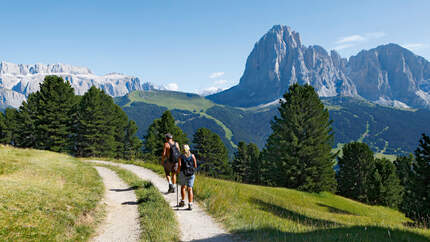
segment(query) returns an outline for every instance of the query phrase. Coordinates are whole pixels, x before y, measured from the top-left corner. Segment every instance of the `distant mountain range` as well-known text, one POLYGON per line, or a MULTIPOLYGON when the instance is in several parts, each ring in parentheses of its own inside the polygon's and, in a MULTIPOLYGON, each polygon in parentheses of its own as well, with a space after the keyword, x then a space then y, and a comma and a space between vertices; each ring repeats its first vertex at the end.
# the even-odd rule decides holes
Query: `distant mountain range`
POLYGON ((248 107, 265 104, 280 98, 292 83, 309 84, 313 86, 321 97, 343 96, 348 97, 360 97, 379 104, 402 108, 430 108, 430 64, 427 60, 396 44, 386 44, 370 50, 364 50, 348 59, 343 58, 335 51, 328 52, 323 47, 315 45, 311 46, 303 46, 299 34, 286 26, 276 25, 257 42, 247 60, 245 70, 239 84, 225 91, 208 96, 209 99, 217 103, 233 106, 248 107))
POLYGON ((137 77, 116 73, 111 73, 101 76, 93 74, 88 68, 75 66, 64 64, 39 64, 29 65, 17 64, 5 62, 0 62, 0 107, 19 107, 29 94, 39 90, 39 85, 43 80, 46 75, 55 75, 60 76, 69 81, 77 94, 82 95, 93 85, 104 90, 108 94, 114 97, 123 96, 135 90, 148 90, 152 88, 151 83, 144 83, 137 77))

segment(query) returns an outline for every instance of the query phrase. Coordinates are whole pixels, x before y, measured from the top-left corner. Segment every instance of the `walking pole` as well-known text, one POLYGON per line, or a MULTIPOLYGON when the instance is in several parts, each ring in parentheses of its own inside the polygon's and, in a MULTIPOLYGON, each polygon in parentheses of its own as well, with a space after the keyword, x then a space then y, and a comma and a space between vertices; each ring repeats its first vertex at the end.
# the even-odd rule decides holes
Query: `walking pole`
POLYGON ((179 208, 179 204, 178 199, 179 194, 178 196, 178 181, 176 181, 176 186, 177 190, 176 188, 177 198, 177 207, 176 205, 178 211, 179 208))

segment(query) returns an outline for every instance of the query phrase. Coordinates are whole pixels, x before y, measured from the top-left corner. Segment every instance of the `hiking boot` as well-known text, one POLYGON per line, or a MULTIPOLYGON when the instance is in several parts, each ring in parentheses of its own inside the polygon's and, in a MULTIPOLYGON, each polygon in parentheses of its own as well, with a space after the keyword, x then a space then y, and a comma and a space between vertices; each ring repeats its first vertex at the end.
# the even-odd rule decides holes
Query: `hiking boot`
POLYGON ((183 200, 181 201, 180 202, 178 206, 180 207, 184 207, 185 206, 185 202, 183 200))
POLYGON ((192 209, 192 204, 188 204, 188 209, 186 209, 191 211, 192 209))
POLYGON ((175 192, 173 184, 169 184, 168 194, 169 193, 174 193, 175 192))

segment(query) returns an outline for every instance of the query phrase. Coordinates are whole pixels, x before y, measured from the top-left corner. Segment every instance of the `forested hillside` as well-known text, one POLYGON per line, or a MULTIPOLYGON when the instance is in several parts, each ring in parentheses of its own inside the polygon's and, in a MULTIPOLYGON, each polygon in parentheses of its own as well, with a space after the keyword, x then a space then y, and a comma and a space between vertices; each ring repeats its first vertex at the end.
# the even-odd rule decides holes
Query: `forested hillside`
MULTIPOLYGON (((130 118, 135 121, 139 127, 138 135, 141 139, 145 134, 148 127, 153 120, 160 117, 165 110, 170 109, 178 124, 190 138, 197 129, 202 127, 209 128, 220 136, 230 151, 241 141, 256 143, 262 149, 271 131, 270 122, 278 112, 278 105, 274 105, 248 108, 239 108, 215 104, 204 98, 194 94, 163 91, 139 91, 131 93, 127 96, 115 99, 116 103, 121 106, 130 118)), ((421 133, 429 133, 430 127, 426 124, 430 123, 430 111, 406 109, 396 109, 378 105, 359 99, 345 97, 321 98, 328 109, 332 120, 335 139, 335 145, 357 140, 366 142, 376 152, 391 154, 406 154, 414 151, 421 133)))

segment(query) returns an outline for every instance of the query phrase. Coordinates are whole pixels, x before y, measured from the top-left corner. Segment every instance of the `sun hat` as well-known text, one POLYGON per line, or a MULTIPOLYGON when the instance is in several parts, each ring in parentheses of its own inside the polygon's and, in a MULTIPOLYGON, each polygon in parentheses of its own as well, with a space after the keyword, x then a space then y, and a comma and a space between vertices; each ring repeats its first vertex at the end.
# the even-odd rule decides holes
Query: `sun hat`
POLYGON ((164 137, 171 139, 173 138, 173 135, 169 133, 168 133, 164 135, 166 136, 164 137))

